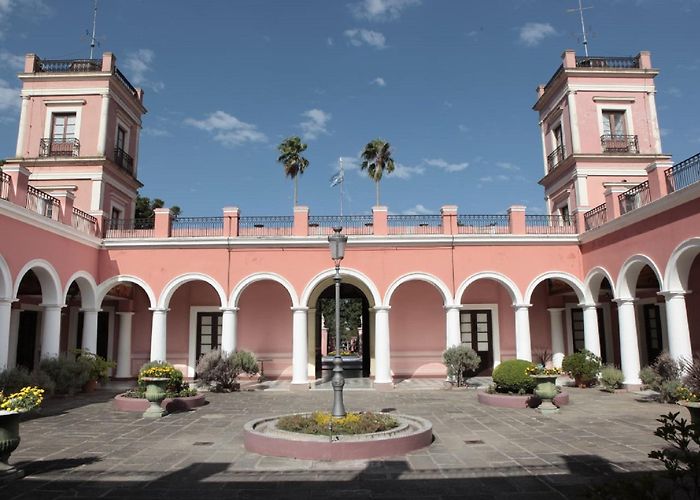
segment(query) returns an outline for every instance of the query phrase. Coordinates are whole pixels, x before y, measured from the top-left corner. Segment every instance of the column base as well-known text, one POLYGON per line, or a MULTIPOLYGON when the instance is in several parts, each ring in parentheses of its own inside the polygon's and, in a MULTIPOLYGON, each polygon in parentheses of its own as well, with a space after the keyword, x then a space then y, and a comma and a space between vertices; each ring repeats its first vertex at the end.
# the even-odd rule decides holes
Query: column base
POLYGON ((373 382, 373 388, 378 391, 384 392, 391 391, 395 389, 395 385, 391 382, 373 382))
POLYGON ((310 390, 310 384, 311 383, 308 382, 304 383, 291 383, 289 387, 290 387, 290 391, 295 392, 301 392, 310 390))
POLYGON ((640 391, 642 387, 642 384, 632 383, 623 383, 624 388, 629 392, 633 392, 640 391))

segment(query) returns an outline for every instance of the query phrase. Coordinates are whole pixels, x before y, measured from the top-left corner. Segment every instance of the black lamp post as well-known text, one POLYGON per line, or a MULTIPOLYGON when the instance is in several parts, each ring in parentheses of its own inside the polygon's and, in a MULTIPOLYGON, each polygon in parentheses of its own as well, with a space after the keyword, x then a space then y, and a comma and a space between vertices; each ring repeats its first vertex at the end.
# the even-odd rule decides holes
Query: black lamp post
POLYGON ((342 227, 338 226, 333 228, 334 233, 328 237, 331 255, 331 257, 335 264, 335 274, 334 278, 335 288, 335 327, 336 331, 335 350, 335 354, 333 362, 333 370, 332 385, 334 393, 334 398, 332 416, 337 417, 344 417, 346 413, 343 401, 343 388, 345 383, 343 374, 342 361, 342 357, 340 351, 340 284, 341 280, 340 271, 340 263, 344 257, 345 248, 347 241, 347 236, 341 233, 342 227))

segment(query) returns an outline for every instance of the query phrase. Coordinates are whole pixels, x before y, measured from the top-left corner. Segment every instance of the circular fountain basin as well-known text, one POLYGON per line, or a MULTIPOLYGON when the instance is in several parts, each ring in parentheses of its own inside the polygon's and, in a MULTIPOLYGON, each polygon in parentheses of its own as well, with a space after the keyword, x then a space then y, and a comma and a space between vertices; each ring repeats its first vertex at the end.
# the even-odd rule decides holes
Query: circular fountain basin
POLYGON ((362 459, 401 455, 426 447, 432 443, 432 424, 428 420, 414 416, 390 414, 399 423, 398 427, 380 432, 369 434, 323 436, 284 431, 276 428, 277 420, 283 416, 269 417, 253 420, 244 425, 244 445, 247 450, 261 455, 303 459, 332 461, 362 459))

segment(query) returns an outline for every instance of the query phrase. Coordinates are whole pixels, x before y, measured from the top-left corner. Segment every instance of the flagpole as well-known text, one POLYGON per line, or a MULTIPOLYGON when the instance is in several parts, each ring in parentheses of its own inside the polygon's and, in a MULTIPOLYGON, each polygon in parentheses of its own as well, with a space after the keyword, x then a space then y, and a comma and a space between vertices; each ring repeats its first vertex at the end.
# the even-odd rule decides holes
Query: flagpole
POLYGON ((343 157, 339 158, 340 170, 341 181, 340 182, 340 215, 342 219, 343 213, 343 187, 344 181, 343 162, 342 158, 343 157))

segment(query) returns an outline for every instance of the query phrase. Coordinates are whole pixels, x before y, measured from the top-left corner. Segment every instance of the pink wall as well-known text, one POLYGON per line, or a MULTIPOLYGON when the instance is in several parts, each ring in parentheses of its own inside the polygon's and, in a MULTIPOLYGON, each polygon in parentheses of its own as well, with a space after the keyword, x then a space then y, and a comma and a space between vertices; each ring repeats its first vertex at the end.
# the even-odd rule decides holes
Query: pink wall
POLYGON ((700 356, 700 258, 696 257, 691 267, 689 277, 688 287, 692 292, 686 295, 686 307, 688 315, 688 319, 691 339, 692 350, 695 355, 700 356))
POLYGON ((512 306, 513 301, 504 286, 497 282, 486 279, 476 281, 465 290, 460 302, 462 304, 498 304, 498 316, 501 359, 511 359, 515 358, 515 327, 514 310, 512 306))

